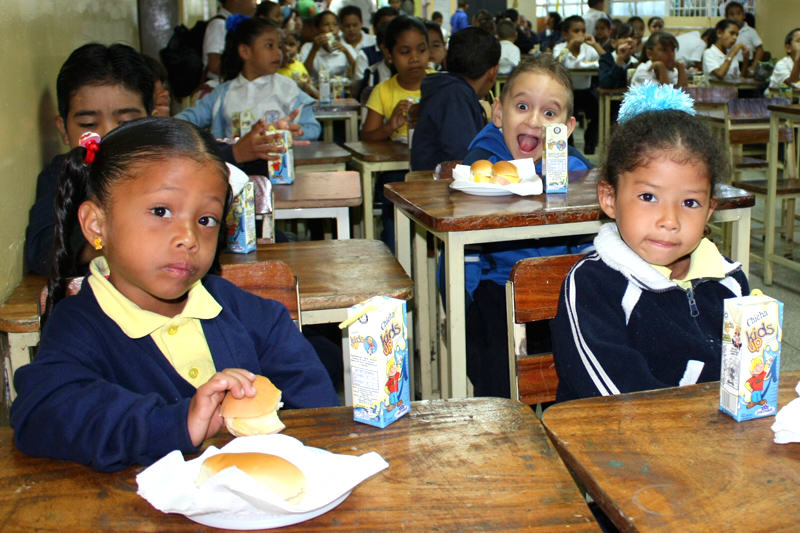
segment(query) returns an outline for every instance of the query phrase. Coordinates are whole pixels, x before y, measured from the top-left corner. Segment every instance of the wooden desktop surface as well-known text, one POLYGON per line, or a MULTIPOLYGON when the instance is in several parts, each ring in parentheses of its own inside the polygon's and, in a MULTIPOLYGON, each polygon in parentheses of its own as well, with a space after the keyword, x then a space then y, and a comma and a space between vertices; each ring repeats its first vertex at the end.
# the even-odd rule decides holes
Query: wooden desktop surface
MULTIPOLYGON (((281 411, 286 433, 306 444, 336 453, 361 454, 376 450, 391 466, 360 484, 344 502, 324 515, 279 531, 356 530, 389 531, 403 529, 418 531, 457 530, 555 530, 596 531, 598 526, 530 408, 516 401, 494 398, 414 402, 410 413, 384 430, 354 422, 351 407, 281 411)), ((117 473, 96 473, 88 467, 64 461, 28 457, 15 449, 10 428, 0 428, 0 511, 5 529, 19 531, 49 530, 76 531, 156 531, 161 532, 222 531, 198 525, 180 514, 163 514, 137 495, 136 475, 143 467, 132 467, 117 473)), ((217 436, 209 442, 221 447, 230 436, 217 436)))
MULTIPOLYGON (((550 437, 567 465, 620 530, 722 531, 753 530, 767 531, 795 530, 800 522, 800 443, 781 445, 773 443, 773 433, 770 429, 775 417, 738 422, 719 410, 719 382, 645 392, 577 400, 551 406, 544 413, 543 422, 550 437)), ((780 374, 779 408, 798 396, 793 389, 800 378, 800 371, 780 374)))
POLYGON ((413 283, 383 242, 375 240, 349 239, 340 240, 308 241, 259 245, 258 250, 247 254, 223 253, 220 258, 222 263, 244 263, 268 260, 280 260, 288 264, 298 278, 300 291, 301 307, 303 311, 345 308, 357 304, 377 294, 407 300, 413 295, 413 283), (381 280, 378 285, 375 280, 381 280))
POLYGON ((359 173, 352 171, 336 171, 334 172, 317 172, 297 173, 293 184, 273 185, 275 209, 314 208, 353 206, 361 205, 361 187, 359 173))
POLYGON ((409 157, 409 149, 407 144, 394 141, 357 141, 344 143, 344 148, 348 150, 354 157, 366 162, 408 161, 409 157))
POLYGON ((21 282, 7 299, 0 307, 0 331, 10 333, 26 333, 39 331, 39 317, 37 304, 43 289, 47 283, 47 277, 29 274, 23 277, 21 282))
POLYGON ((314 103, 312 106, 315 115, 320 114, 356 111, 360 111, 361 107, 360 102, 353 98, 338 98, 324 104, 319 102, 314 103))
POLYGON ((308 165, 314 165, 344 163, 348 162, 351 158, 351 154, 346 150, 337 144, 330 142, 312 141, 307 145, 297 145, 293 147, 294 159, 295 167, 300 167, 308 165))

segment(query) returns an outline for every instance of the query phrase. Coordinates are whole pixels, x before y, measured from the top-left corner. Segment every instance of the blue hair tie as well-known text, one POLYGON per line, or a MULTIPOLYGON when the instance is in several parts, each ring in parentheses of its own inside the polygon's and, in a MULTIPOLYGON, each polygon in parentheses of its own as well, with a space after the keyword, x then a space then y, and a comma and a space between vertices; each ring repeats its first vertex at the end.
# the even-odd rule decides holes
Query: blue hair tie
POLYGON ((235 31, 239 25, 245 20, 252 18, 242 14, 233 14, 229 16, 225 20, 226 31, 231 32, 235 31))
POLYGON ((658 84, 648 80, 641 84, 630 88, 625 95, 619 110, 617 122, 622 124, 637 115, 647 111, 659 111, 672 110, 681 111, 691 115, 696 114, 693 106, 694 102, 689 94, 668 84, 658 84))

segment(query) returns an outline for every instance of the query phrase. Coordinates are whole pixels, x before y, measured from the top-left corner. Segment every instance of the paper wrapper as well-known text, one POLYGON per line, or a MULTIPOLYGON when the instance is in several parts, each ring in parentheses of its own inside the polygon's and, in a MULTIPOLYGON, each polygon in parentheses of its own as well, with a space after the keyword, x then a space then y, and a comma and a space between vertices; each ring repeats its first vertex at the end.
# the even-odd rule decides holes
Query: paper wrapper
POLYGON ((459 190, 468 194, 487 196, 497 196, 513 194, 522 196, 543 194, 543 186, 540 177, 536 174, 534 161, 530 158, 510 161, 517 167, 520 179, 520 183, 505 185, 501 185, 490 183, 480 183, 473 181, 469 165, 457 165, 453 170, 454 181, 450 184, 451 189, 459 190))
MULTIPOLYGON (((774 433, 774 442, 780 444, 784 444, 792 442, 800 442, 800 397, 794 399, 778 411, 774 422, 771 427, 774 433)), ((795 388, 796 393, 800 396, 800 381, 795 388)))
POLYGON ((316 448, 304 446, 298 439, 285 435, 273 434, 269 435, 236 438, 222 448, 210 447, 199 457, 186 462, 179 451, 173 451, 137 475, 138 494, 159 510, 168 513, 180 513, 203 523, 202 516, 217 513, 251 515, 262 513, 272 515, 308 513, 321 508, 345 496, 358 484, 390 466, 376 451, 357 456, 335 454, 316 448), (268 453, 282 457, 296 465, 307 477, 307 487, 304 499, 296 505, 288 503, 255 480, 236 468, 226 469, 210 479, 200 488, 195 483, 204 459, 222 452, 235 453, 248 452, 268 453))

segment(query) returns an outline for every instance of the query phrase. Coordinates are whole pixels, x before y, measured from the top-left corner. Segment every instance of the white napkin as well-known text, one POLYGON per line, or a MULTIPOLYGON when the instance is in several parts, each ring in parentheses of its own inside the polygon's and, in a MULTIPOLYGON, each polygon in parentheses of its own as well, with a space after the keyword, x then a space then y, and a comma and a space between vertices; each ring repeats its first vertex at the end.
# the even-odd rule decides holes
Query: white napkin
MULTIPOLYGON (((775 421, 771 427, 774 433, 774 442, 780 444, 784 444, 792 442, 800 442, 800 398, 795 398, 782 408, 776 414, 775 421)), ((796 393, 800 396, 800 381, 795 388, 796 393)))
POLYGON ((186 462, 179 451, 173 451, 137 475, 138 494, 164 513, 177 512, 190 517, 212 513, 244 513, 251 514, 262 512, 273 514, 306 513, 325 506, 350 491, 361 482, 388 467, 388 463, 375 451, 358 456, 335 454, 316 448, 304 446, 298 439, 285 435, 274 434, 270 435, 235 438, 223 448, 210 447, 198 458, 186 462), (227 469, 208 480, 202 487, 198 488, 195 483, 203 460, 220 452, 261 452, 280 456, 290 461, 302 470, 307 479, 307 488, 304 499, 297 505, 289 504, 255 480, 236 468, 227 469))
POLYGON ((490 183, 480 183, 474 182, 471 175, 470 166, 466 165, 457 165, 453 170, 453 181, 451 188, 465 192, 469 194, 481 194, 481 191, 509 192, 518 195, 524 196, 541 194, 543 190, 542 179, 535 173, 535 164, 532 158, 509 161, 517 167, 520 179, 520 183, 515 183, 507 185, 501 185, 490 183))

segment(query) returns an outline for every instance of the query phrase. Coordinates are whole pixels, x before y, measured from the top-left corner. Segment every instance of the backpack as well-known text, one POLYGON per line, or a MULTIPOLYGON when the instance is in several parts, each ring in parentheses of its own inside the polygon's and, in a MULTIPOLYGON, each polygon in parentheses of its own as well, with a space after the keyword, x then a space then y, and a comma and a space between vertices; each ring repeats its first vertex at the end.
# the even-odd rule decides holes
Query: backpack
POLYGON ((218 15, 207 21, 198 21, 190 30, 183 24, 176 26, 165 48, 161 49, 159 53, 162 63, 167 71, 169 84, 173 95, 178 98, 182 98, 191 95, 198 86, 204 81, 205 71, 203 64, 203 43, 206 27, 211 20, 225 17, 218 15))

